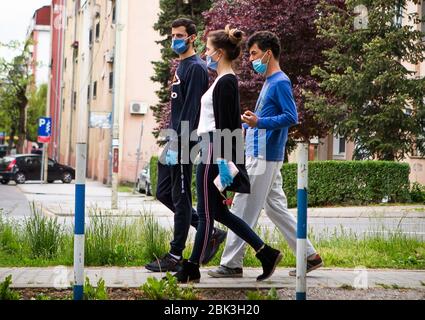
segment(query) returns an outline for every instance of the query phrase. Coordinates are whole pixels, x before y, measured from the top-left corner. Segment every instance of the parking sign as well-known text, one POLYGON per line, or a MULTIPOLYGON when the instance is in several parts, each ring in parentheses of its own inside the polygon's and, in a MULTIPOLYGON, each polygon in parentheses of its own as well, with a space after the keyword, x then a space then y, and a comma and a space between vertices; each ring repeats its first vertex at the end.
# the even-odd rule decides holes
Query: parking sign
POLYGON ((38 142, 41 143, 49 143, 50 141, 52 126, 52 121, 50 117, 44 117, 39 119, 38 136, 38 142))

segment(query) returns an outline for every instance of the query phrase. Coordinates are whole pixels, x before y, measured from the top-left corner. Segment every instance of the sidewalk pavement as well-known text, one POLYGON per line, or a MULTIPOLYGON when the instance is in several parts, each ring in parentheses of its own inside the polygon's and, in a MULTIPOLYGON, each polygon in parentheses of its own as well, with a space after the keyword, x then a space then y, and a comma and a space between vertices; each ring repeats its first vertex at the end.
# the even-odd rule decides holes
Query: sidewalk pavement
MULTIPOLYGON (((362 268, 352 269, 333 269, 323 268, 310 273, 307 277, 307 286, 314 288, 332 288, 351 287, 361 289, 371 288, 418 289, 425 290, 425 270, 379 270, 362 268)), ((53 288, 60 289, 72 287, 73 269, 69 267, 51 267, 49 268, 0 268, 0 281, 12 274, 12 288, 53 288)), ((259 268, 244 268, 244 278, 220 279, 212 278, 207 275, 208 268, 201 268, 201 282, 193 286, 197 288, 242 289, 295 288, 297 279, 288 275, 289 269, 279 267, 268 281, 256 282, 256 277, 263 271, 259 268)), ((148 277, 162 278, 165 274, 159 273, 152 273, 141 267, 122 268, 118 267, 104 267, 96 268, 85 268, 85 274, 89 277, 91 285, 96 285, 100 278, 104 279, 106 287, 117 288, 137 288, 144 284, 148 277)))

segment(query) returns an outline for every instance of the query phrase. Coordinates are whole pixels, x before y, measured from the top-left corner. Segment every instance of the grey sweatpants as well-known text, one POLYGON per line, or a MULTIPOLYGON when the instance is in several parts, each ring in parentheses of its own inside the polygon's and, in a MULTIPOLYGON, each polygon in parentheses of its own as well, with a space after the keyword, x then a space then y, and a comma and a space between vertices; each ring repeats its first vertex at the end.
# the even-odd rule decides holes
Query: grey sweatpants
MULTIPOLYGON (((251 184, 251 194, 235 194, 231 210, 232 212, 243 220, 252 228, 256 226, 261 210, 264 208, 267 215, 270 219, 282 233, 293 251, 296 252, 296 232, 297 222, 295 218, 289 211, 287 207, 287 199, 282 187, 282 183, 281 168, 284 162, 267 161, 252 157, 247 157, 246 162, 246 166, 251 184)), ((242 268, 246 243, 229 230, 227 237, 225 248, 221 260, 221 265, 231 268, 242 268)), ((309 240, 307 240, 307 257, 317 252, 309 240)))

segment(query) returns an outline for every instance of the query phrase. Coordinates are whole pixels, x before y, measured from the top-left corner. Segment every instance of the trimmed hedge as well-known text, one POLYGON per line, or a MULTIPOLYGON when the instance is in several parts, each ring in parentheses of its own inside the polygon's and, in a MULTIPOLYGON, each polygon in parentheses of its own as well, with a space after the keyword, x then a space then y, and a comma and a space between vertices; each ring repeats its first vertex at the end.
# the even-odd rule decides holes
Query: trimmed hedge
POLYGON ((157 163, 158 165, 158 158, 157 156, 153 156, 150 160, 150 179, 152 196, 156 197, 157 186, 158 172, 157 163))
MULTIPOLYGON (((389 202, 399 202, 404 203, 410 201, 410 185, 409 178, 410 168, 408 164, 388 161, 319 161, 315 162, 309 162, 308 200, 309 206, 354 205, 362 205, 382 203, 382 200, 387 197, 389 202)), ((282 169, 283 187, 288 199, 288 207, 296 207, 297 177, 297 164, 285 164, 282 169)))
MULTIPOLYGON (((309 163, 308 201, 310 207, 342 205, 365 205, 382 203, 383 198, 387 198, 389 202, 396 202, 405 203, 411 201, 410 194, 410 185, 409 178, 410 168, 408 164, 395 162, 383 161, 317 161, 309 163)), ((291 164, 284 164, 282 168, 283 187, 288 199, 288 207, 296 207, 297 179, 297 164, 293 163, 291 164)), ((154 196, 156 195, 157 179, 157 165, 158 157, 152 157, 150 163, 150 170, 152 190, 154 196)), ((196 200, 195 175, 193 175, 192 186, 192 196, 196 200)))

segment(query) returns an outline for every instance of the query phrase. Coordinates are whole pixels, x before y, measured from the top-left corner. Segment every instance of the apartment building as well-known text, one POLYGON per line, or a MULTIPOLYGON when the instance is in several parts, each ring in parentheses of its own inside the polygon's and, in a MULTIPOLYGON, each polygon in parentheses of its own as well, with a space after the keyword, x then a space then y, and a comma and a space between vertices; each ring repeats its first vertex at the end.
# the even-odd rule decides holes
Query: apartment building
POLYGON ((149 161, 151 156, 157 153, 158 147, 152 133, 157 124, 149 107, 157 103, 156 91, 160 87, 150 80, 154 72, 151 62, 161 59, 160 48, 155 42, 160 36, 152 29, 159 12, 159 1, 150 1, 128 0, 124 1, 106 0, 67 0, 65 6, 66 15, 65 20, 62 90, 63 97, 60 121, 60 142, 59 161, 75 166, 75 147, 79 130, 86 130, 88 154, 87 169, 87 176, 109 184, 111 180, 112 160, 111 153, 113 120, 117 117, 119 128, 119 181, 135 181, 137 174, 149 161), (143 123, 143 134, 141 142, 139 168, 137 168, 138 151, 142 125, 143 123), (120 47, 116 48, 116 39, 117 29, 121 35, 120 47), (114 73, 119 63, 119 75, 114 73), (115 58, 119 49, 120 61, 115 58), (120 90, 115 90, 118 83, 120 90), (120 12, 120 20, 116 15, 120 12))
POLYGON ((44 6, 36 10, 31 20, 27 33, 27 39, 33 40, 30 48, 31 58, 30 67, 31 65, 31 72, 34 77, 35 84, 37 87, 43 84, 47 84, 48 82, 50 51, 50 36, 51 28, 50 30, 51 6, 44 6))

